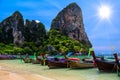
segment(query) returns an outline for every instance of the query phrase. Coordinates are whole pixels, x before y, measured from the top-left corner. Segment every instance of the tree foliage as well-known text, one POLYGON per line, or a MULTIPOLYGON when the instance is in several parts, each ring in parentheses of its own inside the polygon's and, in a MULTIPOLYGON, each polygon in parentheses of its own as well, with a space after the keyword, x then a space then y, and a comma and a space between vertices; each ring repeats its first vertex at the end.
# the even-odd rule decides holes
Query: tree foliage
POLYGON ((59 32, 60 31, 54 30, 50 30, 48 34, 48 39, 44 42, 48 42, 46 43, 54 47, 55 49, 56 50, 60 52, 65 51, 63 52, 67 52, 66 53, 70 51, 74 52, 78 52, 81 51, 83 53, 88 52, 89 47, 88 46, 83 44, 80 42, 76 40, 73 40, 67 36, 64 35, 59 32))

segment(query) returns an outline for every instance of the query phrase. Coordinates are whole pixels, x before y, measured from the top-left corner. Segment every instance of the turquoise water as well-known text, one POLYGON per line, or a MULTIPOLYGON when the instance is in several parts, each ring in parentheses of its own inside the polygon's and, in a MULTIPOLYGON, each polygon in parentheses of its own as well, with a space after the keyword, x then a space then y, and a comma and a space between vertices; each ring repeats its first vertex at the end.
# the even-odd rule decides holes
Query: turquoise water
POLYGON ((112 73, 114 72, 99 72, 97 68, 85 69, 71 69, 67 68, 59 69, 49 69, 48 66, 42 66, 39 64, 24 63, 19 60, 0 60, 0 66, 1 66, 6 70, 19 73, 28 73, 37 74, 48 77, 52 78, 56 80, 120 80, 120 77, 118 77, 116 72, 112 73))
POLYGON ((109 56, 113 56, 114 53, 117 53, 120 57, 120 51, 118 50, 113 50, 115 51, 111 50, 113 51, 108 50, 110 51, 104 50, 100 50, 102 51, 95 51, 95 54, 98 55, 109 56))

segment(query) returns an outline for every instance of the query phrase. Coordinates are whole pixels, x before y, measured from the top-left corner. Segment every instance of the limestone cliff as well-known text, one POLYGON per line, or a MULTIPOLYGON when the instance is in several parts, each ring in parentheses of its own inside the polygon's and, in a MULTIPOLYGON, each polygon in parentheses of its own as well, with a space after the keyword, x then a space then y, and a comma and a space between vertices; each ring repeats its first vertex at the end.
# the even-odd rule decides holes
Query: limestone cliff
POLYGON ((89 40, 85 31, 84 26, 82 12, 81 8, 75 3, 72 3, 68 5, 68 6, 58 13, 58 14, 55 18, 55 20, 54 18, 51 25, 51 29, 55 29, 59 30, 62 34, 64 34, 68 36, 74 40, 78 40, 84 44, 88 45, 89 47, 93 47, 92 46, 89 40))
POLYGON ((22 44, 24 40, 24 36, 22 35, 22 31, 24 27, 24 22, 23 17, 20 12, 17 11, 15 12, 9 17, 4 20, 0 23, 0 27, 2 28, 2 33, 1 34, 2 38, 1 36, 2 39, 1 40, 5 43, 9 43, 22 44))
POLYGON ((25 23, 22 15, 19 11, 17 11, 15 12, 9 17, 3 20, 0 24, 0 42, 7 43, 5 44, 13 43, 19 45, 20 45, 24 44, 25 40, 27 42, 43 42, 40 40, 43 40, 46 34, 45 26, 40 22, 39 23, 34 20, 31 21, 27 19, 25 23))

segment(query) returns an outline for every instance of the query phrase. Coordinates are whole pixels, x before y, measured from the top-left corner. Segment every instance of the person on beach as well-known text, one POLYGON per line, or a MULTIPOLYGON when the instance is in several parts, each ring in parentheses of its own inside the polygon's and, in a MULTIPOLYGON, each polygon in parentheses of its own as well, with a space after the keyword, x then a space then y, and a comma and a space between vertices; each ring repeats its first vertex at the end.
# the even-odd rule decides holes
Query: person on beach
POLYGON ((29 55, 30 54, 26 53, 26 57, 24 58, 29 58, 29 55))

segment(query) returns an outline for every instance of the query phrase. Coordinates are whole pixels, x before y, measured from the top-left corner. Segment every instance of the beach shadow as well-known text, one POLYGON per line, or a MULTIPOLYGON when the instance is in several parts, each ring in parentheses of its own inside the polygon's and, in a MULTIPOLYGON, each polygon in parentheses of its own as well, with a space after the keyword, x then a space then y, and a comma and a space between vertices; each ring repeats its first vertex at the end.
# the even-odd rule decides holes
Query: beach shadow
POLYGON ((48 68, 43 68, 43 70, 51 70, 48 68))
POLYGON ((110 73, 108 74, 116 73, 116 71, 97 71, 98 74, 105 74, 110 73))
POLYGON ((85 70, 92 69, 94 68, 68 68, 71 70, 85 70))

